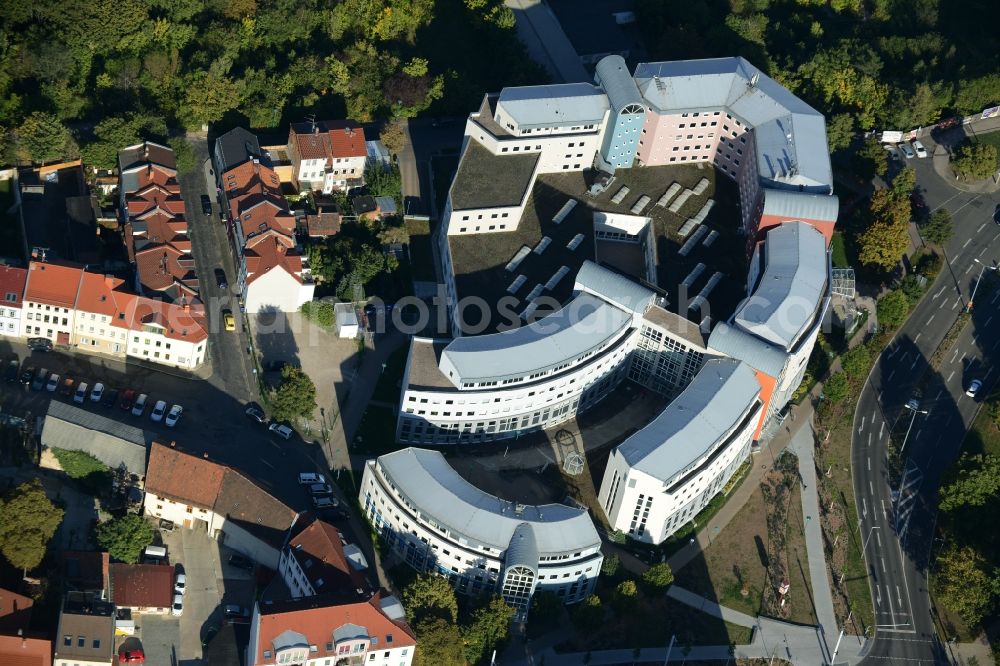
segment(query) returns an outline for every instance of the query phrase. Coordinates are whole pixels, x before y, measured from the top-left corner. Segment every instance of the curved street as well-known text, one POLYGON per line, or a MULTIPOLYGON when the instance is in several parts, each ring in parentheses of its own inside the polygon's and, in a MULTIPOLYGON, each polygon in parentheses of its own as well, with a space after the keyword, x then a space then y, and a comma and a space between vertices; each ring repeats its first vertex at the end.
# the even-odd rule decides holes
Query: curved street
MULTIPOLYGON (((907 160, 917 170, 918 186, 931 210, 945 208, 952 213, 955 233, 947 248, 944 269, 876 362, 860 395, 853 423, 852 465, 859 526, 875 608, 876 633, 865 663, 875 664, 896 663, 920 664, 951 663, 947 638, 938 636, 928 590, 927 571, 934 534, 939 481, 959 453, 965 435, 981 403, 964 395, 970 380, 980 378, 985 384, 979 396, 987 396, 995 378, 991 361, 1000 343, 1000 316, 995 317, 998 295, 979 293, 971 322, 933 368, 932 358, 960 313, 967 307, 982 265, 1000 258, 1000 228, 991 218, 1000 197, 997 193, 957 192, 934 171, 933 160, 907 160), (890 433, 901 443, 909 427, 899 470, 891 474, 888 456, 890 433), (916 410, 906 407, 911 399, 917 399, 916 410)), ((924 138, 930 150, 943 148, 924 138)))

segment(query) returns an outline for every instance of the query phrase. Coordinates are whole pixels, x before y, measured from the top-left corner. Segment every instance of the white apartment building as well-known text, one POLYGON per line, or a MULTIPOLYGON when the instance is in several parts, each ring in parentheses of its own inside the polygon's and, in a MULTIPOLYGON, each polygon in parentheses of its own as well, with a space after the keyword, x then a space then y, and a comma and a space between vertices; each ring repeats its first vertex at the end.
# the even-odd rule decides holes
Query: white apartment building
POLYGON ((315 190, 328 194, 336 190, 343 190, 363 185, 364 170, 368 159, 368 149, 363 128, 349 121, 328 121, 316 123, 299 123, 291 125, 288 142, 288 152, 293 170, 293 178, 301 190, 315 190))
POLYGON ((395 553, 418 572, 434 572, 447 577, 461 593, 475 595, 499 592, 518 612, 519 619, 525 618, 533 592, 546 589, 569 603, 580 601, 592 592, 603 559, 599 538, 587 511, 558 504, 528 506, 508 502, 477 489, 452 469, 438 451, 408 448, 366 462, 359 498, 365 515, 395 553))
POLYGON ((652 290, 588 261, 577 273, 574 296, 562 309, 533 323, 496 334, 458 337, 450 341, 413 338, 403 379, 397 440, 406 443, 476 443, 508 438, 555 425, 596 404, 627 376, 665 394, 685 385, 697 371, 707 350, 696 325, 655 305, 656 295, 652 290))
POLYGON ((760 387, 752 367, 733 359, 714 359, 706 362, 692 382, 651 422, 612 451, 602 480, 598 500, 612 527, 639 541, 660 543, 697 514, 724 486, 748 456, 761 409, 760 387))

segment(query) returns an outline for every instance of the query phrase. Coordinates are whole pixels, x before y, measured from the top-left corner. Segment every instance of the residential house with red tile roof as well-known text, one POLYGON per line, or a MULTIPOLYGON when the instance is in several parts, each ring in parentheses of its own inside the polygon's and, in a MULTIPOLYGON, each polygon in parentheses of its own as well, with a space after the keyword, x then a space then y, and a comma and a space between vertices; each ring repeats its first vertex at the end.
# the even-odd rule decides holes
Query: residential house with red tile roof
POLYGON ((57 344, 73 347, 77 350, 105 354, 120 358, 133 358, 186 369, 196 368, 204 362, 207 346, 208 331, 203 307, 200 303, 181 301, 172 303, 137 295, 128 291, 123 280, 97 273, 87 272, 81 267, 57 263, 31 262, 28 269, 24 295, 24 316, 21 335, 25 337, 45 337, 57 344))
POLYGON ((22 327, 23 300, 27 275, 27 269, 3 265, 0 268, 0 335, 15 337, 20 336, 22 327))
POLYGON ((12 635, 8 636, 0 636, 0 664, 7 666, 52 666, 52 643, 49 639, 31 638, 25 636, 12 635))
POLYGON ((389 605, 379 592, 365 600, 347 599, 331 596, 316 596, 281 602, 260 601, 255 607, 251 624, 251 634, 244 663, 248 666, 275 666, 279 664, 353 664, 368 666, 410 666, 416 647, 415 635, 405 622, 394 599, 389 605))
POLYGON ((288 153, 293 169, 293 181, 297 182, 300 190, 315 190, 328 194, 336 190, 346 190, 364 185, 364 170, 368 154, 363 128, 351 120, 291 124, 288 141, 288 153))
POLYGON ((27 630, 30 621, 33 603, 31 598, 6 589, 0 588, 0 632, 13 634, 20 630, 27 630))
POLYGON ((134 612, 149 614, 164 614, 170 611, 174 594, 174 567, 162 564, 139 564, 111 563, 110 571, 111 600, 117 608, 126 608, 134 612))
POLYGON ((344 544, 340 531, 335 527, 320 519, 314 519, 290 539, 281 554, 278 570, 293 598, 320 595, 331 593, 349 596, 353 591, 360 598, 367 598, 370 594, 368 582, 350 563, 344 551, 344 544))
POLYGON ((119 193, 126 248, 135 269, 134 291, 147 295, 153 295, 173 302, 180 301, 190 302, 197 298, 199 286, 191 250, 191 243, 180 186, 177 180, 176 159, 171 148, 148 142, 122 149, 119 154, 120 176, 119 193))
POLYGON ((285 505, 260 486, 237 470, 217 462, 185 452, 174 445, 154 442, 151 448, 146 472, 144 514, 155 518, 169 520, 179 527, 200 530, 271 569, 277 569, 280 552, 298 518, 298 513, 285 505))
POLYGON ((315 287, 307 261, 302 254, 295 237, 296 221, 285 200, 278 175, 258 158, 252 157, 223 173, 220 178, 228 212, 230 237, 238 270, 237 284, 244 310, 252 314, 266 310, 295 311, 303 304, 312 300, 315 287))

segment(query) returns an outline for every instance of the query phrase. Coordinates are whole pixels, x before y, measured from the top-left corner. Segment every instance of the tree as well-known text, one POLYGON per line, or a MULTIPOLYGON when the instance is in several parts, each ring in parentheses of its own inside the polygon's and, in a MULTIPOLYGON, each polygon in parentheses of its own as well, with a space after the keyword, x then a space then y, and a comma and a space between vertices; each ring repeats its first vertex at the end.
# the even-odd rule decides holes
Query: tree
POLYGON ((639 592, 638 588, 634 580, 623 580, 615 589, 613 599, 613 603, 616 609, 620 613, 625 613, 630 609, 634 609, 636 601, 638 600, 639 592))
POLYGON ((174 150, 177 169, 180 173, 186 173, 192 171, 198 166, 195 154, 191 146, 183 136, 177 136, 168 140, 169 147, 174 150))
POLYGON ((872 195, 869 204, 869 214, 872 220, 879 222, 884 222, 892 226, 905 226, 909 221, 911 214, 911 205, 908 199, 909 191, 901 193, 893 189, 877 189, 872 195))
POLYGON ((457 623, 458 617, 458 606, 454 590, 448 580, 443 577, 426 574, 419 576, 403 590, 403 600, 408 619, 413 623, 428 617, 436 617, 451 623, 457 623))
POLYGON ((15 131, 14 141, 16 158, 23 161, 50 162, 75 156, 78 150, 68 130, 54 115, 43 112, 35 112, 28 116, 15 131))
POLYGON ((125 563, 137 563, 145 547, 152 542, 154 535, 153 529, 149 522, 139 515, 128 514, 122 517, 113 519, 98 525, 95 531, 95 536, 98 544, 106 550, 112 558, 125 563))
POLYGON ((958 463, 955 478, 942 486, 940 492, 940 507, 944 512, 966 507, 982 507, 994 498, 1000 490, 1000 457, 980 454, 974 455, 963 454, 958 463))
POLYGON ((163 117, 145 116, 136 113, 122 116, 114 116, 106 118, 95 125, 92 140, 83 144, 80 155, 87 166, 105 169, 111 169, 117 166, 118 151, 128 146, 136 144, 146 139, 159 140, 166 136, 167 130, 163 117))
POLYGON ((977 626, 993 607, 998 586, 996 574, 990 575, 985 571, 986 565, 985 559, 970 546, 952 547, 941 554, 938 560, 938 570, 935 582, 939 597, 944 605, 961 616, 970 626, 977 626))
POLYGON ((402 151, 408 140, 406 130, 401 122, 388 122, 382 128, 379 138, 390 154, 397 155, 402 151))
POLYGON ((600 597, 595 594, 591 594, 579 603, 571 607, 570 614, 573 623, 579 633, 585 635, 590 634, 597 630, 604 622, 604 611, 600 597))
POLYGON ((621 566, 621 560, 619 556, 613 553, 614 554, 609 555, 603 560, 601 568, 601 574, 610 577, 616 576, 621 566))
POLYGON ((829 400, 831 404, 837 404, 846 399, 850 391, 850 385, 846 374, 842 372, 834 372, 823 385, 823 395, 829 400))
POLYGON ((920 232, 924 239, 929 242, 938 245, 945 245, 952 237, 954 232, 952 224, 952 220, 950 212, 944 208, 940 208, 930 215, 928 219, 920 226, 920 232))
POLYGON ((316 388, 311 379, 299 368, 286 364, 281 370, 281 383, 271 396, 271 410, 276 421, 291 420, 299 417, 308 418, 312 415, 316 407, 316 388))
POLYGON ((909 239, 906 226, 900 225, 894 225, 883 222, 875 222, 860 236, 859 241, 860 249, 858 255, 859 259, 863 264, 887 270, 893 269, 898 263, 907 250, 909 239))
POLYGON ((370 194, 374 196, 384 196, 393 198, 399 204, 401 200, 401 176, 398 166, 394 164, 387 170, 378 162, 374 162, 364 171, 364 178, 370 194))
POLYGON ((897 173, 892 180, 891 187, 892 193, 897 197, 908 197, 913 191, 916 185, 916 172, 912 167, 906 166, 897 173))
POLYGON ((64 515, 64 510, 51 502, 47 496, 40 480, 36 478, 22 484, 13 490, 0 504, 0 552, 11 565, 20 569, 24 574, 36 568, 43 560, 49 542, 61 523, 64 515))
POLYGON ((471 623, 462 633, 466 658, 471 664, 479 663, 482 658, 499 643, 506 639, 510 622, 515 613, 515 609, 510 606, 499 596, 493 596, 486 606, 475 611, 471 623))
POLYGON ((564 609, 564 604, 558 595, 552 592, 543 590, 534 592, 528 617, 528 629, 531 637, 536 637, 555 629, 558 625, 564 609))
POLYGON ((909 301, 903 292, 896 290, 888 293, 878 299, 877 304, 877 315, 879 323, 885 327, 890 329, 894 329, 901 325, 908 315, 909 309, 909 301))
POLYGON ((868 180, 875 175, 884 176, 888 173, 889 157, 887 152, 877 139, 871 138, 864 142, 857 152, 854 160, 856 169, 868 180))
POLYGON ((674 581, 674 576, 671 567, 665 562, 652 565, 642 576, 642 581, 647 590, 660 593, 666 590, 674 581))
POLYGON ((204 71, 188 78, 184 85, 185 90, 183 104, 179 110, 187 127, 198 129, 201 125, 219 121, 227 112, 241 105, 244 90, 241 85, 225 75, 204 71))
POLYGON ((413 666, 465 666, 466 662, 463 642, 457 625, 442 618, 431 616, 417 622, 414 626, 418 647, 414 653, 413 666))
POLYGON ((854 135, 854 119, 849 113, 841 113, 830 116, 827 126, 827 138, 830 151, 834 152, 849 147, 854 135))
POLYGON ((996 147, 990 144, 967 141, 958 148, 951 162, 952 168, 961 180, 970 181, 985 180, 996 172, 998 164, 996 147))
POLYGON ((841 360, 842 370, 852 379, 859 379, 865 375, 869 371, 871 364, 871 353, 868 347, 862 344, 855 347, 842 355, 841 360))

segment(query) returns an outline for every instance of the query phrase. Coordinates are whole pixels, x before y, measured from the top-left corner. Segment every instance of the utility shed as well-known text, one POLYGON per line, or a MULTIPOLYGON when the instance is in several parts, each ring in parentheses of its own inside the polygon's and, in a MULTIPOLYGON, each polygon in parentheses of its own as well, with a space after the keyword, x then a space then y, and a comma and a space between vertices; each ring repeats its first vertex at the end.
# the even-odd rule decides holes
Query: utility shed
POLYGON ((335 323, 338 337, 348 339, 357 337, 359 333, 360 329, 359 321, 354 306, 349 303, 339 303, 334 305, 335 313, 335 323))

